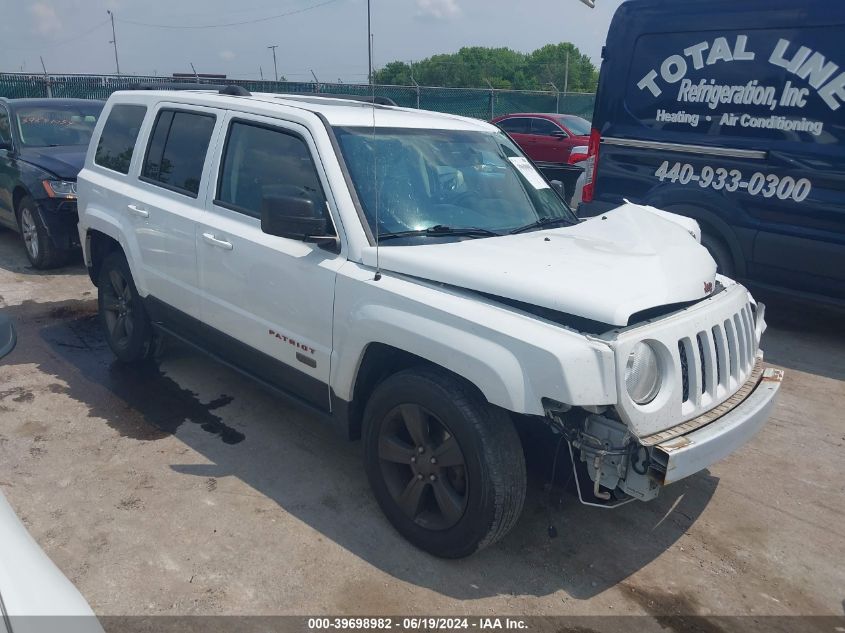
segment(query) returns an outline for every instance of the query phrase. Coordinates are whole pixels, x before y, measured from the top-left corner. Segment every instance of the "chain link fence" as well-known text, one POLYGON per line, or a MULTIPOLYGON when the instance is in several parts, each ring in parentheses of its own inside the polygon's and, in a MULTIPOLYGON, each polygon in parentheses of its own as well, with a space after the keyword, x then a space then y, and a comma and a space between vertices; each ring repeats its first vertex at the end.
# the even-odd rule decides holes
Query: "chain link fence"
MULTIPOLYGON (((592 93, 567 93, 436 87, 351 84, 340 83, 286 82, 229 79, 219 80, 200 79, 198 83, 221 83, 238 85, 254 92, 285 93, 317 92, 327 94, 377 95, 390 98, 401 106, 455 114, 488 120, 500 115, 516 112, 553 112, 578 115, 590 121, 596 96, 592 93)), ((175 79, 170 77, 99 75, 41 75, 10 73, 0 73, 0 96, 12 98, 39 97, 105 99, 114 91, 136 88, 143 85, 157 84, 184 83, 186 79, 175 79)))

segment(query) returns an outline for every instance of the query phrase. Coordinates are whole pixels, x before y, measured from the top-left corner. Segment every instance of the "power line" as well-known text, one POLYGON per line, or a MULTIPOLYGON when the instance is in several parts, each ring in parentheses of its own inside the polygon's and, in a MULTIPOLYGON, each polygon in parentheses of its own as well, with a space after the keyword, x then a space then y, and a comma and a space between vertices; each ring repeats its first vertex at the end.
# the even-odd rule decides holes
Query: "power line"
MULTIPOLYGON (((223 18, 232 17, 234 18, 236 14, 266 12, 269 10, 277 10, 303 4, 301 0, 293 0, 284 3, 280 7, 280 2, 277 0, 268 4, 243 8, 232 9, 230 8, 220 11, 215 11, 215 15, 223 18)), ((158 14, 158 18, 167 20, 174 19, 182 19, 190 17, 196 17, 197 13, 196 11, 188 13, 176 13, 158 14)))
POLYGON ((82 38, 90 34, 96 30, 108 24, 110 20, 107 19, 80 33, 72 37, 63 40, 41 45, 22 47, 4 46, 0 46, 0 48, 7 50, 38 50, 51 49, 82 38))
POLYGON ((158 24, 139 22, 129 20, 119 19, 118 21, 123 23, 152 28, 175 29, 175 30, 184 29, 196 30, 200 29, 219 28, 251 24, 273 20, 305 12, 339 1, 340 0, 324 0, 324 1, 299 9, 266 17, 236 22, 205 25, 186 25, 164 24, 158 24))

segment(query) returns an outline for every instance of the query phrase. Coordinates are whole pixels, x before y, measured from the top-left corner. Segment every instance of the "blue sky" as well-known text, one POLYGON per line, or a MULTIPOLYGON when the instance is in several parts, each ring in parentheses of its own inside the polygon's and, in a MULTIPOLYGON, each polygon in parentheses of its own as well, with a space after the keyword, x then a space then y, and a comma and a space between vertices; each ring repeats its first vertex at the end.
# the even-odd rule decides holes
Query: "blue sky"
MULTIPOLYGON (((48 72, 113 73, 115 68, 107 9, 114 11, 121 71, 127 74, 189 72, 192 61, 199 72, 223 72, 231 77, 258 78, 260 66, 266 79, 274 73, 270 45, 275 43, 280 74, 292 80, 310 80, 312 69, 321 81, 365 82, 367 70, 366 27, 366 0, 143 0, 0 0, 4 19, 0 25, 0 71, 41 71, 39 55, 43 56, 48 72), (233 26, 209 26, 242 22, 233 26)), ((593 10, 575 0, 372 0, 375 67, 393 60, 417 60, 439 52, 451 52, 468 45, 505 46, 527 52, 548 43, 571 41, 597 62, 612 15, 620 0, 597 0, 593 10)))

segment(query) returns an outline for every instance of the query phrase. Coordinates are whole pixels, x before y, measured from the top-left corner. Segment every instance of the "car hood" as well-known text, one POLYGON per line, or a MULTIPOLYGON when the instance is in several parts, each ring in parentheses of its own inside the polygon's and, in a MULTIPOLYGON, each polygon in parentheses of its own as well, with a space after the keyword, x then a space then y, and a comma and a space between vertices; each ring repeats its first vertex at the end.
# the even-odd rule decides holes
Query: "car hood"
MULTIPOLYGON (((11 620, 13 631, 41 631, 56 628, 74 633, 102 633, 102 629, 85 599, 41 549, 17 517, 5 497, 0 492, 0 595, 5 613, 11 620), (75 616, 64 619, 58 628, 57 618, 51 619, 43 616, 75 616), (42 616, 44 622, 42 626, 35 620, 30 616, 42 616), (16 621, 20 623, 20 627, 14 625, 16 621)), ((6 630, 0 622, 0 631, 6 630)))
POLYGON ((83 166, 88 146, 63 146, 61 147, 49 147, 23 148, 20 153, 20 158, 25 161, 49 172, 62 179, 75 180, 83 166))
MULTIPOLYGON (((447 243, 409 246, 382 246, 379 250, 379 268, 384 271, 391 271, 550 309, 615 326, 627 325, 631 315, 650 308, 701 299, 713 290, 716 272, 715 262, 686 227, 670 219, 672 214, 657 214, 643 206, 627 203, 611 211, 573 226, 495 237, 447 243)), ((368 246, 363 253, 363 263, 376 267, 376 248, 368 246)))

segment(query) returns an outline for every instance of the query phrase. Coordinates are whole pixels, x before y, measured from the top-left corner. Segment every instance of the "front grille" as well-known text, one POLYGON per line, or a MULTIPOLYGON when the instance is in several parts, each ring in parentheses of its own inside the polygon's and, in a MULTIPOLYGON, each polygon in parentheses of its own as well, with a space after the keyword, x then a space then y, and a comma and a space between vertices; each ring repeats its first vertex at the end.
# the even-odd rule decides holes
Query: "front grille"
POLYGON ((679 359, 682 382, 681 398, 683 403, 690 403, 696 408, 728 391, 733 391, 746 380, 754 365, 757 348, 754 316, 750 303, 745 303, 741 309, 730 317, 706 330, 700 331, 694 336, 684 337, 678 340, 679 359))

